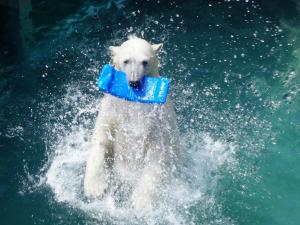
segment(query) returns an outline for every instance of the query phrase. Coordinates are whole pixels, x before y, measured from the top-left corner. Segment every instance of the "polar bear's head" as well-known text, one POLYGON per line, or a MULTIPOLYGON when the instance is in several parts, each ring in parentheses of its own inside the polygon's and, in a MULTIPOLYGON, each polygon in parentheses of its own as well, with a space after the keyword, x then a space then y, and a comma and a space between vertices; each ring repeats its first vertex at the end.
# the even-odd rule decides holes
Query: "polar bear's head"
POLYGON ((144 75, 148 75, 158 77, 158 62, 156 54, 162 46, 162 44, 154 44, 152 45, 143 39, 134 37, 136 38, 131 38, 123 43, 121 46, 110 46, 109 48, 112 54, 113 58, 113 64, 117 69, 126 73, 127 79, 132 87, 136 87, 139 85, 139 81, 143 78, 144 75))

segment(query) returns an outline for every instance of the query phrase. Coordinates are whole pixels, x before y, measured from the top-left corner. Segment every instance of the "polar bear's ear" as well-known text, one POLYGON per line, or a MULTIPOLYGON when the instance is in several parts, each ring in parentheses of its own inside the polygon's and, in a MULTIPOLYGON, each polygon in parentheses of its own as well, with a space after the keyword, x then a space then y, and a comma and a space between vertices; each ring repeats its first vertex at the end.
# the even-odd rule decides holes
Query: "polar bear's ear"
POLYGON ((118 46, 110 46, 109 49, 112 55, 114 56, 118 54, 119 50, 120 47, 118 46))
POLYGON ((153 51, 156 53, 162 48, 163 44, 161 43, 159 44, 153 44, 152 47, 153 51))

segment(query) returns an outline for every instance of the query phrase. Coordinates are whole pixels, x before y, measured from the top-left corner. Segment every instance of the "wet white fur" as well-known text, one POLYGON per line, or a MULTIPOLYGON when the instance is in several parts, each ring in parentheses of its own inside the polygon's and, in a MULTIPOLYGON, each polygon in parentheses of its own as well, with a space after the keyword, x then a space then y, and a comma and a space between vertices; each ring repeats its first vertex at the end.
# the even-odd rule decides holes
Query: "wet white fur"
MULTIPOLYGON (((92 138, 87 161, 84 183, 84 189, 86 196, 93 198, 102 198, 108 187, 108 175, 112 172, 121 179, 137 180, 131 197, 132 205, 135 209, 147 208, 151 207, 153 198, 165 180, 176 166, 176 162, 179 152, 179 145, 175 114, 170 98, 165 105, 156 105, 131 102, 114 97, 110 95, 105 95, 101 101, 99 113, 92 138)), ((158 70, 156 54, 161 47, 161 44, 155 45, 151 45, 143 39, 135 38, 128 40, 118 47, 109 47, 113 54, 113 63, 117 69, 127 72, 127 80, 136 80, 141 79, 144 74, 158 77, 158 70), (140 64, 147 60, 148 63, 146 67, 140 64), (124 65, 124 59, 128 61, 124 65)))

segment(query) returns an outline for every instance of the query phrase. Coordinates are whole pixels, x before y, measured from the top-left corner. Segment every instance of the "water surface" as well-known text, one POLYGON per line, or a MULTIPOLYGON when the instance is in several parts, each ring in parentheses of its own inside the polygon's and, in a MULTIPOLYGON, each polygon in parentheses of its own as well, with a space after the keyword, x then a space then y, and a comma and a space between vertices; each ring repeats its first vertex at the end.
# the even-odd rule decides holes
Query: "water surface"
POLYGON ((32 24, 24 22, 30 32, 17 48, 17 52, 9 57, 1 57, 0 79, 0 182, 1 224, 215 224, 298 224, 300 206, 299 183, 300 126, 299 95, 299 18, 297 1, 277 1, 271 4, 266 1, 224 1, 163 1, 123 2, 125 7, 107 6, 103 2, 91 1, 49 4, 43 12, 43 5, 33 4, 32 24), (141 214, 130 209, 116 206, 109 196, 101 201, 87 202, 82 195, 82 182, 89 141, 97 113, 97 106, 102 96, 97 90, 96 81, 100 67, 109 61, 108 46, 121 44, 131 33, 155 43, 165 43, 160 56, 160 73, 172 79, 171 92, 177 114, 181 134, 182 164, 176 179, 166 188, 164 198, 152 212, 141 214))

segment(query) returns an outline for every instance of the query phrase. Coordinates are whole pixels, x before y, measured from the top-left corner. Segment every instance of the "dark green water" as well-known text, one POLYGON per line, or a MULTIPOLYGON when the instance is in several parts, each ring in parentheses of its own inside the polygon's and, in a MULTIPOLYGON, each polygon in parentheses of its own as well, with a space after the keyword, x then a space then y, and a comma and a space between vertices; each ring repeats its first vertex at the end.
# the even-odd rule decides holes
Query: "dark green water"
POLYGON ((10 47, 1 43, 0 92, 0 224, 214 224, 236 224, 293 225, 300 224, 300 100, 299 96, 300 18, 298 1, 225 1, 161 1, 125 2, 122 10, 115 7, 105 8, 102 2, 92 1, 57 2, 45 1, 39 4, 32 0, 32 21, 23 23, 24 27, 30 31, 21 45, 22 34, 10 47), (133 210, 115 206, 109 197, 103 201, 87 202, 82 195, 82 182, 86 154, 97 112, 96 108, 102 95, 97 92, 96 84, 99 68, 110 60, 107 50, 108 46, 121 44, 129 34, 134 34, 155 43, 164 42, 164 47, 160 55, 160 73, 172 78, 171 93, 176 110, 181 134, 182 164, 177 179, 166 188, 165 198, 153 212, 141 215, 133 210))

